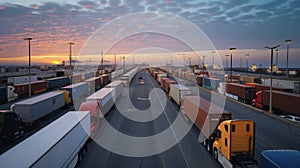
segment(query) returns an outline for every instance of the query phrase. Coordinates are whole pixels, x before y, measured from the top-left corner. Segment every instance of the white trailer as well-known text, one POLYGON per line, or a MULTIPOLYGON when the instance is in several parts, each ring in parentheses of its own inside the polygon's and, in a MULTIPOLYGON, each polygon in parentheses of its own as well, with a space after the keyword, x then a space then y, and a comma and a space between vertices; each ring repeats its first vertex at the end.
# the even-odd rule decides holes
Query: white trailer
POLYGON ((22 120, 23 122, 31 124, 35 121, 61 108, 65 105, 64 97, 64 93, 55 91, 43 94, 42 95, 27 99, 16 103, 11 106, 11 111, 15 112, 22 120))
POLYGON ((113 106, 115 102, 116 98, 117 97, 114 97, 115 92, 115 88, 103 88, 86 98, 86 101, 95 101, 95 99, 98 103, 100 108, 100 110, 102 113, 104 115, 109 112, 109 111, 113 106))
POLYGON ((170 86, 170 90, 169 95, 178 105, 181 105, 181 102, 184 96, 187 95, 191 94, 191 90, 188 88, 182 85, 178 84, 173 84, 170 86))
POLYGON ((115 88, 115 92, 114 97, 115 95, 115 100, 120 96, 124 87, 123 84, 123 82, 119 80, 115 80, 117 81, 114 81, 104 87, 107 88, 115 88))
POLYGON ((89 137, 90 131, 90 115, 88 111, 82 112, 70 111, 64 115, 29 137, 1 155, 0 154, 0 159, 1 167, 11 167, 16 168, 31 167, 36 168, 34 167, 52 168, 57 167, 64 168, 68 167, 72 168, 75 167, 76 163, 83 157, 87 150, 87 141, 89 137))
MULTIPOLYGON (((9 84, 16 85, 26 83, 30 82, 29 81, 29 76, 20 76, 16 77, 10 77, 7 79, 7 83, 9 84)), ((30 79, 31 79, 31 82, 33 82, 37 81, 37 77, 36 75, 32 75, 30 79)))

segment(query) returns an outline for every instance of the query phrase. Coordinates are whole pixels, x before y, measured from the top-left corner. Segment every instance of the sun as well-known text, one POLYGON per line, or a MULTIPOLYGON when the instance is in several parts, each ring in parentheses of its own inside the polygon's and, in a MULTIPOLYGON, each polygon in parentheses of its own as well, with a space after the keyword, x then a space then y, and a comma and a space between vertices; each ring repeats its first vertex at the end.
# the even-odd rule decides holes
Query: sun
POLYGON ((53 64, 57 65, 61 63, 60 61, 55 60, 51 62, 53 63, 51 64, 53 64))

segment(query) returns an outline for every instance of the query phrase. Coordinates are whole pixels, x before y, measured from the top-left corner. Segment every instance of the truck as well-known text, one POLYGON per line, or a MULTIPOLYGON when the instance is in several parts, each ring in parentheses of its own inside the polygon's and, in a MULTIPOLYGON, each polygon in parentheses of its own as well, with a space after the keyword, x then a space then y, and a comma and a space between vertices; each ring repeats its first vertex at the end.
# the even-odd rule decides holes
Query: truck
POLYGON ((91 94, 100 89, 101 87, 101 77, 93 77, 84 81, 87 82, 88 86, 88 93, 91 94))
POLYGON ((124 87, 122 81, 118 80, 114 81, 106 85, 105 88, 115 88, 113 96, 115 97, 113 97, 115 102, 117 99, 121 94, 124 87))
POLYGON ((191 94, 191 90, 188 88, 180 84, 171 84, 170 87, 169 97, 173 99, 178 105, 181 105, 182 100, 185 95, 187 95, 191 94))
POLYGON ((0 87, 0 104, 2 104, 16 100, 18 98, 18 94, 15 92, 15 88, 12 86, 2 86, 4 87, 0 87))
POLYGON ((35 133, 1 155, 0 158, 1 166, 6 167, 12 167, 16 168, 29 167, 75 167, 80 161, 87 152, 87 142, 90 132, 90 117, 89 112, 70 111, 35 133))
POLYGON ((300 152, 297 150, 264 150, 260 155, 260 167, 263 168, 283 168, 281 167, 288 168, 292 168, 296 167, 300 165, 300 152))
POLYGON ((221 164, 225 167, 230 167, 246 165, 250 165, 257 166, 257 162, 253 159, 254 155, 255 134, 254 127, 254 122, 250 120, 231 120, 231 113, 221 108, 217 105, 210 102, 199 96, 185 96, 181 108, 181 112, 186 118, 194 123, 194 124, 201 132, 199 139, 207 149, 209 153, 213 154, 214 158, 221 164))
MULTIPOLYGON (((35 81, 37 82, 32 82, 31 85, 31 94, 36 94, 44 92, 48 89, 48 83, 45 81, 35 81)), ((14 85, 15 91, 18 95, 20 97, 27 97, 29 94, 29 83, 24 83, 20 84, 14 85)))
MULTIPOLYGON (((277 112, 282 113, 286 113, 294 115, 300 116, 300 110, 299 112, 300 107, 300 103, 299 105, 300 99, 300 95, 298 94, 284 92, 278 91, 272 91, 272 106, 274 111, 277 112)), ((267 110, 269 108, 270 100, 270 91, 268 90, 263 90, 256 93, 256 97, 252 100, 252 104, 256 107, 267 110)))
POLYGON ((96 101, 90 101, 84 102, 80 105, 79 110, 80 111, 89 111, 90 113, 90 139, 93 139, 95 136, 97 132, 100 127, 101 119, 103 119, 104 116, 103 115, 100 111, 99 103, 95 100, 96 101))
POLYGON ((47 93, 31 98, 15 103, 12 105, 10 110, 15 113, 20 117, 22 122, 23 122, 27 125, 31 125, 32 123, 45 116, 65 106, 65 104, 64 93, 55 91, 47 93))
POLYGON ((219 84, 221 80, 216 78, 214 78, 204 77, 203 80, 203 87, 210 90, 215 91, 217 91, 217 89, 219 86, 219 84))
POLYGON ((88 83, 84 82, 81 82, 74 84, 63 87, 58 90, 64 91, 63 90, 67 91, 69 95, 69 99, 71 99, 67 102, 71 102, 68 104, 72 104, 75 105, 75 109, 78 109, 79 105, 83 102, 85 98, 88 94, 88 83))
POLYGON ((225 88, 225 96, 226 96, 235 100, 242 101, 240 102, 247 103, 251 103, 251 102, 255 95, 255 87, 250 86, 241 84, 233 83, 226 83, 225 88))
POLYGON ((99 105, 100 109, 101 113, 102 111, 103 116, 106 115, 113 106, 114 104, 114 100, 113 96, 115 92, 115 88, 103 88, 86 98, 86 102, 91 101, 97 101, 99 105))

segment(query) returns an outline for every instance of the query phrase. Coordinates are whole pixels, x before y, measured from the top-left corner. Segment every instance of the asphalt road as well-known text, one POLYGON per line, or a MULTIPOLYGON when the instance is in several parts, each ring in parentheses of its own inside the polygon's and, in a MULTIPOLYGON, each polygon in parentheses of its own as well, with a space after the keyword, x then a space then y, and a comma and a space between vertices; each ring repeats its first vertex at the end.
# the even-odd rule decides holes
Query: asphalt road
MULTIPOLYGON (((185 167, 192 168, 201 166, 202 167, 221 167, 201 144, 198 140, 199 130, 194 127, 180 140, 175 133, 170 136, 170 142, 175 141, 179 142, 167 150, 147 156, 125 156, 115 151, 108 150, 95 142, 98 141, 107 129, 107 125, 103 124, 97 133, 95 141, 93 141, 88 144, 88 151, 86 155, 77 167, 120 167, 143 168, 151 167, 162 168, 185 167)), ((129 119, 120 113, 121 110, 125 110, 125 112, 130 113, 132 109, 120 109, 113 107, 105 117, 106 121, 115 129, 127 135, 138 137, 146 137, 158 134, 162 132, 170 126, 175 121, 176 117, 183 117, 178 111, 178 106, 167 98, 166 109, 156 119, 146 122, 138 122, 129 119)), ((150 107, 149 94, 152 88, 159 88, 159 86, 150 74, 143 71, 137 74, 131 83, 129 92, 130 98, 135 107, 140 110, 145 110, 150 107), (140 79, 137 78, 143 75, 144 85, 139 84, 140 79)), ((168 144, 168 139, 161 137, 156 137, 152 145, 147 145, 142 147, 143 152, 149 151, 155 149, 160 150, 164 144, 168 144)), ((113 149, 124 148, 135 151, 140 149, 135 149, 138 147, 133 144, 133 145, 122 146, 124 142, 120 136, 113 136, 109 138, 113 145, 113 149)), ((117 100, 122 102, 122 96, 125 96, 124 94, 117 100)))

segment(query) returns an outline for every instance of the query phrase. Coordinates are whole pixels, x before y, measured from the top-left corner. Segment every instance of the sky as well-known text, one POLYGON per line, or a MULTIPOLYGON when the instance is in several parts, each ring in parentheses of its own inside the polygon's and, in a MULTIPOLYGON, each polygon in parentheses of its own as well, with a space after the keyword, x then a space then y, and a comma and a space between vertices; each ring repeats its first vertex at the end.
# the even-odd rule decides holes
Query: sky
MULTIPOLYGON (((130 14, 151 12, 168 14, 183 18, 202 31, 216 49, 216 53, 212 53, 210 48, 198 55, 194 55, 192 51, 181 41, 173 37, 169 37, 160 33, 150 33, 134 34, 121 40, 110 48, 106 48, 107 60, 112 61, 114 52, 119 56, 127 54, 129 59, 131 53, 136 53, 136 61, 146 62, 155 60, 159 63, 170 61, 170 53, 163 58, 159 57, 143 56, 139 51, 151 52, 149 48, 156 47, 152 52, 158 52, 166 53, 171 52, 185 53, 186 58, 191 56, 193 63, 198 63, 199 58, 204 54, 210 56, 218 53, 224 63, 230 47, 238 48, 233 54, 233 66, 240 66, 240 58, 245 67, 245 54, 249 54, 249 65, 254 64, 266 66, 270 65, 270 51, 263 47, 270 47, 280 44, 278 61, 281 68, 286 66, 286 44, 284 40, 291 38, 289 58, 289 67, 300 67, 300 0, 294 0, 210 0, 187 1, 181 0, 142 0, 138 1, 128 0, 99 0, 95 1, 87 0, 13 0, 0 0, 0 64, 26 64, 28 60, 28 41, 24 41, 24 37, 32 37, 32 58, 33 64, 46 63, 54 64, 68 59, 69 49, 68 42, 74 42, 72 49, 74 57, 79 55, 88 40, 102 27, 111 24, 116 20, 130 14)), ((134 21, 127 19, 127 25, 143 27, 134 21)), ((110 36, 98 37, 98 41, 110 41, 110 36)), ((117 31, 113 29, 123 29, 122 25, 118 27, 111 27, 112 32, 124 32, 127 30, 117 31)), ((197 42, 198 35, 191 37, 197 42)), ((161 24, 168 27, 168 21, 161 24)), ((102 47, 99 46, 98 53, 98 57, 102 47)), ((211 61, 212 57, 208 57, 206 61, 211 61)), ((148 18, 140 18, 150 22, 148 18)))

